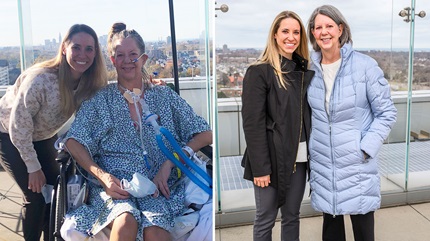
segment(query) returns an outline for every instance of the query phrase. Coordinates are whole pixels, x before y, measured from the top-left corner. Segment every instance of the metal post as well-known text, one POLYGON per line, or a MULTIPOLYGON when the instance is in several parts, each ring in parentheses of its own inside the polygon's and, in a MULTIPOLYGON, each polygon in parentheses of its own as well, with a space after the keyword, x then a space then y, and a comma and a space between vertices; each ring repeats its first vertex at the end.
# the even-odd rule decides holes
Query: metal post
POLYGON ((20 40, 20 53, 21 71, 23 72, 26 68, 26 64, 25 49, 24 26, 23 21, 22 4, 21 0, 19 0, 17 1, 18 5, 18 16, 19 22, 20 40))
POLYGON ((32 41, 31 26, 30 2, 31 0, 17 0, 18 8, 19 29, 20 37, 20 53, 21 71, 23 71, 34 63, 33 45, 32 41))
POLYGON ((170 19, 171 39, 172 50, 173 68, 173 74, 174 80, 175 90, 179 95, 180 93, 179 88, 178 69, 177 53, 176 46, 175 26, 174 19, 174 15, 173 0, 169 0, 169 13, 170 19))
POLYGON ((409 166, 410 144, 410 136, 411 124, 410 117, 411 113, 412 93, 413 72, 414 44, 414 39, 415 17, 415 0, 411 0, 411 4, 410 17, 411 18, 410 25, 410 32, 409 55, 409 59, 408 66, 409 64, 408 79, 408 85, 407 108, 406 131, 406 148, 405 177, 405 191, 409 190, 408 189, 409 175, 409 166))

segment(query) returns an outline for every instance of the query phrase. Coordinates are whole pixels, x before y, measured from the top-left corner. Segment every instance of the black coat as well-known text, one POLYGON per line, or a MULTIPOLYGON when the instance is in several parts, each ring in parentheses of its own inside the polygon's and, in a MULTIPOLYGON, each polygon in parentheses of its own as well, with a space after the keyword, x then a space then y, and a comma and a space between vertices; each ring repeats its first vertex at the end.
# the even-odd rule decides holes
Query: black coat
POLYGON ((307 101, 306 90, 315 72, 307 69, 307 61, 294 53, 292 61, 282 57, 282 70, 289 73, 282 74, 288 83, 286 91, 280 84, 274 70, 270 64, 253 65, 248 68, 244 77, 242 99, 242 109, 243 127, 247 146, 242 161, 244 169, 244 178, 253 181, 254 177, 270 175, 271 185, 278 190, 278 208, 284 204, 286 198, 285 191, 290 185, 290 177, 294 170, 298 149, 299 141, 309 141, 311 120, 310 115, 310 108, 307 101))

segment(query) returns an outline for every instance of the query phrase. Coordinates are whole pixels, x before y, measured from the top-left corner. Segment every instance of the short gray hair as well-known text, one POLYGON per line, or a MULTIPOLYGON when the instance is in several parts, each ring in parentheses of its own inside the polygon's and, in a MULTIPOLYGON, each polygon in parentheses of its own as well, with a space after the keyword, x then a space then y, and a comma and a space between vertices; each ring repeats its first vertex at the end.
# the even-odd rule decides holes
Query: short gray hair
POLYGON ((320 51, 321 49, 316 42, 316 40, 311 31, 315 28, 315 19, 318 14, 324 15, 332 19, 338 26, 342 25, 343 29, 342 34, 339 39, 340 47, 341 47, 346 43, 352 43, 352 37, 350 27, 345 18, 339 10, 335 7, 331 5, 324 5, 315 9, 311 15, 308 22, 308 26, 307 30, 310 42, 312 46, 315 51, 320 51))

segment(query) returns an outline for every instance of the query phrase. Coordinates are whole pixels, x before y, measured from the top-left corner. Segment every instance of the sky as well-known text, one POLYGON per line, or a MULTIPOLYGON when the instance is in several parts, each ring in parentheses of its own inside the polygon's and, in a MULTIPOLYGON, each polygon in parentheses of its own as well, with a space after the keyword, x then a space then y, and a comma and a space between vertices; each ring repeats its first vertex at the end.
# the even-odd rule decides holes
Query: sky
MULTIPOLYGON (((317 7, 323 4, 331 4, 337 7, 344 15, 351 26, 354 48, 368 49, 409 48, 409 42, 410 24, 406 23, 398 14, 403 8, 411 5, 411 0, 266 0, 216 0, 216 5, 212 1, 210 6, 218 7, 225 3, 230 7, 227 13, 216 11, 217 17, 212 19, 215 27, 209 31, 214 40, 215 46, 221 48, 225 43, 230 48, 264 48, 267 38, 268 31, 275 16, 283 10, 292 10, 299 14, 306 25, 311 12, 317 7)), ((26 43, 36 46, 44 44, 45 39, 58 39, 59 34, 64 36, 69 27, 76 23, 84 23, 92 27, 99 36, 107 34, 111 25, 119 21, 126 23, 128 28, 134 28, 141 34, 145 41, 165 40, 170 35, 169 0, 75 0, 71 1, 57 0, 21 0, 24 6, 23 11, 25 27, 26 43)), ((205 24, 204 7, 204 0, 175 0, 174 4, 176 35, 177 40, 199 38, 203 32, 205 24)), ((17 0, 0 0, 0 13, 2 24, 0 24, 0 46, 19 46, 19 29, 17 0)), ((430 0, 415 0, 417 12, 424 10, 428 13, 424 19, 416 17, 414 48, 425 48, 430 49, 430 0)))
MULTIPOLYGON (((296 12, 301 18, 306 28, 308 19, 315 8, 324 4, 330 4, 338 8, 347 20, 351 28, 354 48, 369 49, 400 48, 408 48, 409 42, 410 24, 408 24, 397 14, 404 8, 411 5, 411 0, 290 0, 217 0, 217 7, 226 3, 229 7, 228 13, 217 12, 218 16, 215 21, 215 40, 217 48, 221 48, 224 43, 230 48, 264 48, 267 40, 269 29, 276 15, 284 10, 288 10, 296 12)), ((426 48, 430 49, 430 0, 415 0, 417 13, 422 10, 426 10, 427 16, 424 18, 417 17, 415 23, 415 48, 426 48)))
MULTIPOLYGON (((99 36, 106 35, 114 22, 123 22, 127 24, 127 28, 132 28, 139 32, 146 41, 165 40, 170 34, 169 0, 125 0, 121 1, 113 0, 75 0, 71 1, 59 0, 21 0, 23 3, 23 15, 28 17, 23 19, 25 26, 31 26, 30 30, 25 32, 26 36, 31 35, 30 43, 35 46, 44 44, 45 39, 51 39, 55 38, 58 42, 59 35, 60 33, 63 37, 72 24, 81 23, 86 24, 93 28, 99 36)), ((183 39, 199 38, 204 28, 204 2, 200 0, 175 0, 174 4, 176 35, 176 40, 183 39)), ((0 24, 0 46, 18 46, 20 42, 19 33, 18 6, 17 0, 0 0, 0 15, 2 24, 0 24)))

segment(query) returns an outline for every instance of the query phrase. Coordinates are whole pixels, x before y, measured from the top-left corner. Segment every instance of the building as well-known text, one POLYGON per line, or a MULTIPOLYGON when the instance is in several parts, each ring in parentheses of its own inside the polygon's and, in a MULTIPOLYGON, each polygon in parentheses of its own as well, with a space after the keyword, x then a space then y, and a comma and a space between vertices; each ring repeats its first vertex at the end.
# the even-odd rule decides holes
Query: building
POLYGON ((8 85, 9 83, 9 65, 7 60, 3 59, 1 59, 0 62, 0 85, 8 85))

